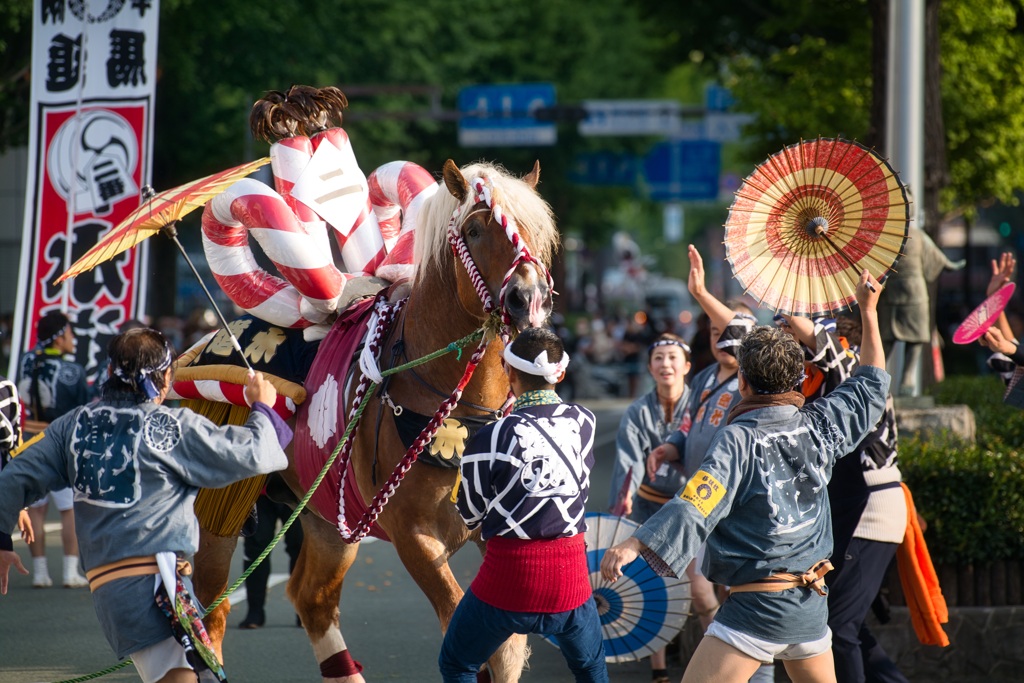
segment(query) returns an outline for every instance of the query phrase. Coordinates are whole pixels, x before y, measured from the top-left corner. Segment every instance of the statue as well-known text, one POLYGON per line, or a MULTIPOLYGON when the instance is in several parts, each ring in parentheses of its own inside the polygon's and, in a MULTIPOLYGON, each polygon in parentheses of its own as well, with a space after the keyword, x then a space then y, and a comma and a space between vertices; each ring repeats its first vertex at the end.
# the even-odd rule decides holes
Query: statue
POLYGON ((897 397, 916 397, 921 395, 923 351, 931 342, 934 325, 932 311, 933 307, 929 297, 930 286, 944 270, 958 270, 964 267, 965 260, 954 262, 948 259, 926 232, 911 224, 903 258, 897 264, 897 270, 887 280, 878 307, 879 325, 894 384, 892 394, 897 397), (896 342, 903 342, 903 354, 899 353, 896 342))

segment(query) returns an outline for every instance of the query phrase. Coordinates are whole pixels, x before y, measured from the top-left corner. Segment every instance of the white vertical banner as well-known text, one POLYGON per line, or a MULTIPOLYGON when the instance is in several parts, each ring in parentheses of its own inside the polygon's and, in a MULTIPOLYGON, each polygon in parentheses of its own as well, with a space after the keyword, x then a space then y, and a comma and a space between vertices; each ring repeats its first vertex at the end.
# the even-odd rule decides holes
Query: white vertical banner
POLYGON ((107 344, 126 320, 144 315, 146 243, 57 286, 53 281, 139 205, 140 187, 150 182, 153 104, 156 79, 159 0, 35 0, 33 10, 32 73, 28 176, 18 292, 14 318, 10 375, 15 376, 19 356, 36 344, 36 320, 52 309, 67 311, 78 340, 77 361, 88 369, 91 380, 96 378, 107 344))

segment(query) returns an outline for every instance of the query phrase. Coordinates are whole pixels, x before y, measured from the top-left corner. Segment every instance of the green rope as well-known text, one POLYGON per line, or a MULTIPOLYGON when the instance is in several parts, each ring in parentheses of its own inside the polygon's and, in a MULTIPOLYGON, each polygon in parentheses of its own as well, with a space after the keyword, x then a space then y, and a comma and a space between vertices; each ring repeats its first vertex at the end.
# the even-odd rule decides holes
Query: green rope
MULTIPOLYGON (((354 428, 358 423, 364 410, 369 403, 368 399, 374 392, 378 385, 371 381, 362 402, 346 427, 346 429, 329 458, 305 495, 296 507, 292 514, 282 525, 281 529, 268 545, 238 579, 208 607, 204 613, 204 617, 218 607, 227 597, 238 589, 255 569, 272 551, 304 509, 324 478, 330 470, 354 428)), ((461 348, 481 338, 484 330, 480 329, 444 348, 422 357, 382 372, 382 376, 388 376, 430 361, 455 350, 461 352, 461 348)))
POLYGON ((77 678, 61 681, 58 683, 80 683, 98 678, 117 671, 133 663, 131 659, 126 659, 118 664, 103 670, 77 678))
MULTIPOLYGON (((234 583, 225 590, 204 612, 204 617, 219 606, 223 601, 239 588, 260 563, 269 555, 303 510, 332 466, 369 402, 365 400, 375 391, 378 385, 371 382, 361 403, 331 455, 305 495, 296 507, 292 514, 282 525, 281 529, 262 552, 234 583)), ((388 376, 428 362, 456 350, 461 358, 461 349, 469 344, 482 338, 485 332, 483 327, 472 333, 430 354, 384 371, 381 376, 388 376)), ((132 663, 130 658, 114 666, 79 678, 64 680, 56 683, 82 683, 114 672, 132 663)))

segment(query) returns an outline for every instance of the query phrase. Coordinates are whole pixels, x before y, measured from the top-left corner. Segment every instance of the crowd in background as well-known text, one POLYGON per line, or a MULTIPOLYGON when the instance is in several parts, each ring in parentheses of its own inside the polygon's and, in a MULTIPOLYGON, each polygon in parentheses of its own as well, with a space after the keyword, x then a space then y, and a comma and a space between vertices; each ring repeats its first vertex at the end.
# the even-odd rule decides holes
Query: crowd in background
POLYGON ((675 334, 687 340, 693 352, 691 376, 711 363, 712 358, 708 342, 708 317, 702 313, 686 326, 673 317, 648 315, 645 311, 638 311, 631 315, 581 315, 570 323, 560 314, 553 316, 554 326, 572 360, 564 381, 559 386, 559 392, 568 399, 607 398, 636 398, 652 387, 646 368, 648 346, 660 335, 666 333, 675 334))

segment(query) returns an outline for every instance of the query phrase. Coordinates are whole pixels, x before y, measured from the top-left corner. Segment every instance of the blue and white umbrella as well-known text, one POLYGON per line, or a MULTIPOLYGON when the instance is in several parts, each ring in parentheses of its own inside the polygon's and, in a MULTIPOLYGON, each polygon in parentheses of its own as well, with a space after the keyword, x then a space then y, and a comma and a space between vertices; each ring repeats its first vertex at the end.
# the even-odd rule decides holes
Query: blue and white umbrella
POLYGON ((601 576, 600 563, 606 550, 631 536, 639 525, 625 518, 603 513, 586 513, 587 529, 585 534, 590 580, 602 627, 607 662, 616 663, 639 660, 665 647, 683 629, 690 606, 690 587, 688 579, 668 578, 658 576, 641 557, 622 568, 623 574, 615 583, 606 582, 601 576))

